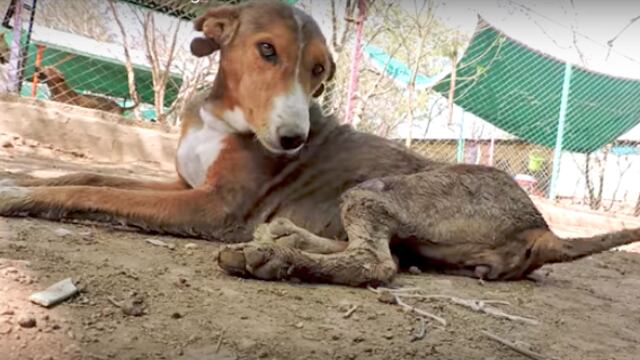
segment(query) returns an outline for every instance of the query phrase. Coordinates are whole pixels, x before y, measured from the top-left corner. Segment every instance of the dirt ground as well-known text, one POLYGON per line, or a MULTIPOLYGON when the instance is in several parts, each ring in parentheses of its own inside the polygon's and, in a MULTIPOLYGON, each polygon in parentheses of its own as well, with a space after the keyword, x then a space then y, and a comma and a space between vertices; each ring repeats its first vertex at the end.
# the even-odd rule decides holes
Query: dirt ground
MULTIPOLYGON (((442 294, 467 299, 502 300, 511 305, 494 305, 505 312, 538 320, 538 325, 497 318, 442 299, 404 301, 447 320, 445 328, 433 320, 424 324, 415 313, 379 301, 377 295, 367 289, 244 280, 225 275, 213 260, 219 244, 199 240, 156 236, 89 224, 64 224, 39 220, 0 218, 0 359, 386 359, 527 359, 522 355, 482 334, 485 330, 542 354, 544 358, 569 360, 640 359, 640 254, 613 251, 573 263, 545 267, 537 273, 539 280, 480 284, 472 279, 431 274, 401 275, 395 285, 420 288, 429 294, 442 294), (69 276, 82 290, 80 294, 53 308, 45 309, 28 301, 29 295, 69 276), (134 299, 142 302, 143 314, 135 317, 127 303, 134 299), (149 244, 148 239, 162 240, 167 246, 149 244)), ((0 177, 51 176, 73 171, 87 170, 124 175, 135 173, 151 178, 169 177, 170 173, 156 171, 152 164, 138 163, 114 164, 98 162, 79 153, 67 153, 45 145, 15 138, 4 138, 0 154, 0 177)))

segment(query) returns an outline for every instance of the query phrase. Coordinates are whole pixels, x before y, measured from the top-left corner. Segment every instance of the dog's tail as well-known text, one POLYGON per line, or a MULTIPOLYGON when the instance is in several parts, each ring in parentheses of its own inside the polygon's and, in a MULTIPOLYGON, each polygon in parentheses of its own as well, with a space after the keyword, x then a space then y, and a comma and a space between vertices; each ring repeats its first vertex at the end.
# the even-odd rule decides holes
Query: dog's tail
POLYGON ((534 230, 528 231, 523 234, 530 242, 531 246, 529 248, 533 250, 534 258, 533 262, 540 266, 544 264, 566 262, 576 260, 594 254, 606 251, 616 247, 640 241, 640 228, 635 228, 588 237, 572 238, 561 238, 556 235, 550 230, 534 230))

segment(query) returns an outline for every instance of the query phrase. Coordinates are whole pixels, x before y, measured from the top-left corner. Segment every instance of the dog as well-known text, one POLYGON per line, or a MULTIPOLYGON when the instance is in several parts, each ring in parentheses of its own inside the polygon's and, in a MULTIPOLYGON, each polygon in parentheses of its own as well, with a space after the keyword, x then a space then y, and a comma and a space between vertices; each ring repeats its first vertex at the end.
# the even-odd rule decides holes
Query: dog
POLYGON ((139 104, 135 104, 129 107, 122 107, 112 100, 105 97, 88 94, 80 94, 73 90, 66 82, 64 73, 54 66, 46 66, 42 68, 36 65, 35 69, 39 80, 47 84, 51 95, 51 100, 58 102, 105 111, 121 115, 126 111, 136 108, 139 104))
POLYGON ((297 280, 359 286, 388 284, 403 267, 413 266, 488 280, 519 280, 545 264, 570 261, 640 239, 640 228, 584 238, 562 239, 555 235, 527 195, 509 175, 492 167, 434 162, 392 141, 339 124, 332 116, 325 116, 312 98, 320 95, 336 68, 324 38, 315 21, 302 11, 278 1, 255 1, 212 8, 194 21, 195 29, 204 35, 191 41, 191 53, 202 58, 220 50, 220 69, 210 91, 192 98, 182 116, 183 124, 176 154, 177 181, 169 183, 149 182, 90 174, 73 174, 52 179, 23 180, 0 188, 0 216, 32 216, 56 220, 78 218, 125 224, 150 232, 201 238, 226 242, 215 259, 228 274, 267 280, 297 280))

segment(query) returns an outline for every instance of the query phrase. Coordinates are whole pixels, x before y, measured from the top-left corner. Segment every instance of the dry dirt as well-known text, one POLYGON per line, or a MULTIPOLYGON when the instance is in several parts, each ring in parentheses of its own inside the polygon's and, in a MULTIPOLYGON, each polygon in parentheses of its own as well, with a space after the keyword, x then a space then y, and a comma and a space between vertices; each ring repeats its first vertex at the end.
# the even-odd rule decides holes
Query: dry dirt
MULTIPOLYGON (((380 302, 375 294, 367 290, 335 286, 264 282, 234 278, 222 273, 213 260, 219 244, 192 239, 155 236, 88 224, 64 224, 31 219, 0 219, 0 359, 426 359, 527 359, 521 355, 481 334, 486 330, 543 354, 545 358, 571 360, 640 359, 640 254, 617 252, 602 254, 570 264, 547 266, 537 273, 540 280, 480 284, 472 279, 431 274, 403 275, 396 280, 398 286, 419 287, 431 294, 446 294, 468 299, 507 300, 511 305, 496 305, 507 312, 538 319, 538 325, 499 319, 443 300, 405 301, 448 320, 447 327, 427 321, 425 337, 416 340, 422 326, 416 315, 397 306, 380 302), (82 290, 79 295, 51 309, 44 309, 28 301, 29 294, 70 276, 82 290), (144 312, 142 316, 125 315, 120 304, 133 297, 143 300, 144 312), (148 239, 162 240, 172 248, 149 244, 148 239), (31 318, 36 321, 35 327, 27 328, 19 324, 31 318), (356 307, 349 317, 343 315, 356 307)), ((158 178, 170 176, 145 163, 108 164, 20 139, 8 138, 0 149, 0 177, 29 175, 52 176, 71 171, 88 170, 124 175, 132 173, 158 178)))

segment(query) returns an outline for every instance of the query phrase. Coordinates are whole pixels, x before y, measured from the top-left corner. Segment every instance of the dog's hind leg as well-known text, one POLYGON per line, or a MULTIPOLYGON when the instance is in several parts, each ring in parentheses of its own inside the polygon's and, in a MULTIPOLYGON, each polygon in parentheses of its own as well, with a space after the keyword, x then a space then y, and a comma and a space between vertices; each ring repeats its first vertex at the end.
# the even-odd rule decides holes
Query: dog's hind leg
POLYGON ((0 187, 0 216, 31 216, 54 220, 69 219, 81 219, 94 220, 137 227, 147 231, 184 236, 200 237, 213 240, 234 242, 251 240, 250 233, 243 237, 246 232, 240 223, 235 229, 224 224, 235 224, 224 210, 226 206, 231 206, 221 194, 197 189, 160 191, 121 189, 102 187, 74 186, 54 187, 0 187))
POLYGON ((17 186, 28 187, 49 186, 53 187, 66 186, 81 186, 108 187, 126 189, 153 190, 180 190, 190 188, 182 179, 171 182, 143 181, 122 177, 112 176, 86 172, 79 172, 52 178, 35 178, 19 179, 7 181, 7 184, 11 184, 17 186))
POLYGON ((390 251, 389 241, 397 226, 396 219, 387 203, 374 191, 362 188, 348 190, 343 196, 342 219, 349 241, 347 247, 342 251, 330 254, 317 254, 273 243, 259 241, 227 247, 221 250, 218 257, 219 265, 230 273, 242 276, 251 276, 266 280, 297 279, 310 282, 325 282, 355 286, 378 285, 390 282, 398 271, 390 251))

